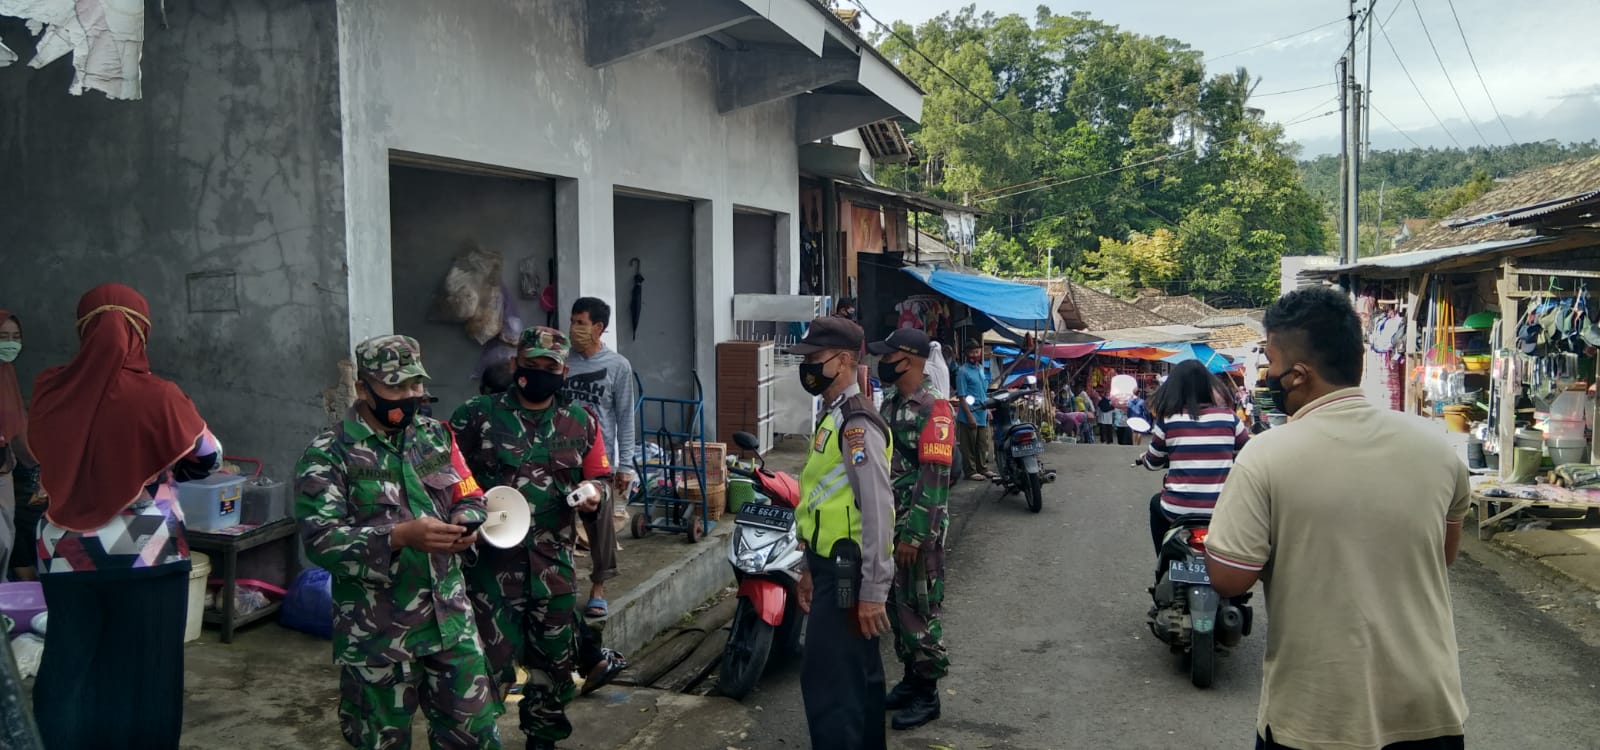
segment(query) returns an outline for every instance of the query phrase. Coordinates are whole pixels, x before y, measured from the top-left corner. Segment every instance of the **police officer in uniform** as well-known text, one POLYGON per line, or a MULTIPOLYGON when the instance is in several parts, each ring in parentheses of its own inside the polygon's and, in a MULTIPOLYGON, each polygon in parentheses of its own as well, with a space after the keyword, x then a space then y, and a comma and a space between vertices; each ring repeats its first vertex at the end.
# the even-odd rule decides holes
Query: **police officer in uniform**
POLYGON ((823 397, 825 412, 815 431, 800 482, 801 501, 797 513, 798 530, 806 549, 807 570, 799 585, 800 604, 809 614, 802 689, 812 747, 821 750, 880 750, 886 747, 884 678, 878 638, 891 629, 885 606, 893 579, 894 500, 888 472, 893 442, 890 430, 859 386, 856 375, 864 340, 862 328, 847 319, 831 316, 814 319, 801 343, 789 350, 805 357, 800 369, 801 384, 809 393, 823 397))
POLYGON ((893 432, 892 480, 896 498, 895 550, 896 574, 890 600, 896 654, 904 666, 904 677, 887 697, 885 707, 896 712, 891 725, 897 730, 912 729, 939 718, 941 708, 937 684, 949 671, 948 655, 942 641, 943 564, 949 490, 955 443, 954 411, 950 403, 925 376, 925 367, 932 345, 924 332, 905 328, 894 331, 886 340, 869 344, 869 352, 880 356, 876 375, 886 388, 880 413, 893 432))

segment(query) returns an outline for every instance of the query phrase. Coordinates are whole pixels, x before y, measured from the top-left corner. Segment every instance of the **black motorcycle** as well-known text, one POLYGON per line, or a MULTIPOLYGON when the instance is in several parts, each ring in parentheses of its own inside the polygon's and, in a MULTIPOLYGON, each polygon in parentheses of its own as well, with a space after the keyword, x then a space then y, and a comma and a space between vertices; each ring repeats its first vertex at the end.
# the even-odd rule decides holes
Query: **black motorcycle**
POLYGON ((993 429, 995 458, 1000 477, 995 482, 1005 490, 1006 495, 1020 493, 1024 495, 1028 509, 1036 514, 1042 510, 1042 485, 1054 481, 1055 472, 1042 467, 1040 457, 1045 449, 1043 438, 1036 425, 1030 422, 1016 420, 1015 407, 1021 399, 1039 394, 1036 376, 1029 375, 1026 379, 1026 387, 1018 389, 999 389, 990 392, 983 404, 968 396, 968 407, 993 410, 991 425, 993 429))

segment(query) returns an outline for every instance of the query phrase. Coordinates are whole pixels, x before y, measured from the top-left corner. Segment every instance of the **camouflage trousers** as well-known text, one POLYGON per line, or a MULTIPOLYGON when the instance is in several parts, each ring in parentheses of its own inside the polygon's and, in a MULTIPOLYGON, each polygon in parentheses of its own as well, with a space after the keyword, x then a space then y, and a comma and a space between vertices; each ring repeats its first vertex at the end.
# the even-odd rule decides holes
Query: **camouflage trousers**
POLYGON ((495 720, 503 711, 476 639, 468 639, 437 653, 408 662, 383 666, 345 666, 341 668, 339 713, 343 735, 351 746, 368 750, 403 750, 411 747, 413 716, 420 707, 428 722, 430 747, 439 750, 497 749, 502 747, 495 720))
POLYGON ((572 678, 577 647, 575 574, 570 546, 542 541, 512 550, 479 550, 477 561, 467 569, 468 589, 484 644, 484 651, 503 703, 504 689, 515 682, 515 667, 519 663, 529 671, 519 706, 520 728, 529 736, 559 742, 572 734, 564 709, 574 698, 577 690, 572 678))
POLYGON ((942 605, 944 594, 944 537, 940 534, 923 546, 915 565, 908 568, 897 568, 890 594, 889 614, 893 625, 895 652, 910 674, 928 680, 939 680, 947 675, 949 667, 948 654, 942 640, 942 605))

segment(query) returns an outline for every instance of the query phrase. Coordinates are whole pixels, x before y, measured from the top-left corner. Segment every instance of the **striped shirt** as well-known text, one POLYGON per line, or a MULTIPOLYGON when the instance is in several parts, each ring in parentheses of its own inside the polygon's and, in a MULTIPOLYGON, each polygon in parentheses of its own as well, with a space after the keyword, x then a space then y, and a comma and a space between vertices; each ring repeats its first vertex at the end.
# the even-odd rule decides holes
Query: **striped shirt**
POLYGON ((1223 406, 1206 406, 1196 420, 1186 411, 1164 419, 1151 431, 1151 442, 1144 457, 1145 464, 1152 468, 1167 467, 1162 496, 1162 509, 1170 518, 1185 515, 1210 515, 1231 469, 1237 452, 1248 441, 1249 433, 1231 410, 1223 406))

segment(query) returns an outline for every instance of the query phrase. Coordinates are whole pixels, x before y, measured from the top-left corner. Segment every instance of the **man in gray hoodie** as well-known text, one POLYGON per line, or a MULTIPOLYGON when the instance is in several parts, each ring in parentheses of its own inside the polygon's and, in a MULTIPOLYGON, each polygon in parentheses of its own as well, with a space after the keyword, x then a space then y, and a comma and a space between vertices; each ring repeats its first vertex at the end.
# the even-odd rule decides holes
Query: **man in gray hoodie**
MULTIPOLYGON (((604 346, 600 336, 609 328, 611 306, 599 298, 585 297, 577 300, 571 310, 569 338, 573 346, 567 362, 569 370, 563 392, 565 397, 586 407, 600 423, 616 483, 624 503, 635 476, 635 386, 631 364, 624 356, 604 346)), ((580 514, 588 536, 592 565, 591 596, 583 611, 590 617, 603 617, 610 613, 604 595, 604 582, 617 575, 615 524, 611 504, 606 502, 594 512, 580 514)))

